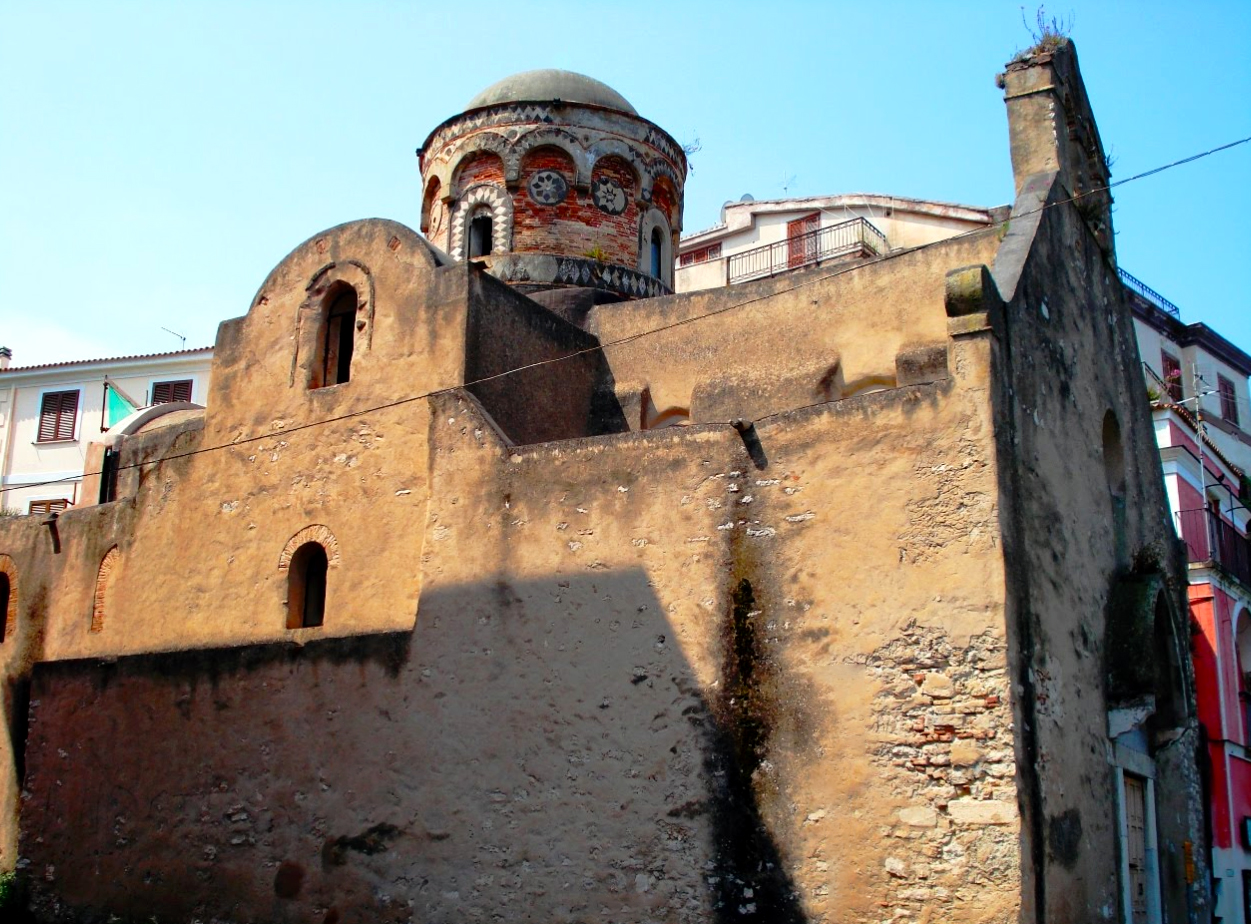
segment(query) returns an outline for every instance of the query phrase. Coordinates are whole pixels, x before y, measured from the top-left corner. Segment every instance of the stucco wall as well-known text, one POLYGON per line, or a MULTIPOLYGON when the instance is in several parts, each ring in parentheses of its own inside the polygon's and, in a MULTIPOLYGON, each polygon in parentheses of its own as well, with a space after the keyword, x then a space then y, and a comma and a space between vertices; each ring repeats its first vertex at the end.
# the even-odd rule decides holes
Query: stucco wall
MULTIPOLYGON (((512 915, 522 906, 551 921, 605 913, 616 920, 877 920, 887 908, 959 908, 962 920, 1007 920, 1017 899, 1015 806, 992 465, 987 465, 988 409, 975 388, 951 381, 862 396, 760 426, 763 466, 731 427, 698 427, 509 450, 470 398, 440 397, 430 414, 431 488, 418 615, 412 634, 316 642, 298 648, 119 659, 115 668, 78 661, 38 676, 28 786, 37 796, 24 821, 38 891, 78 906, 313 922, 333 908, 345 919, 512 915), (872 471, 859 464, 854 448, 869 438, 893 447, 872 471), (165 741, 153 751, 116 750, 117 740, 165 741), (872 518, 883 527, 868 537, 854 525, 872 518), (80 824, 78 806, 93 806, 93 827, 80 824), (165 793, 135 804, 131 792, 165 793)), ((974 383, 987 371, 976 350, 961 360, 974 383)))

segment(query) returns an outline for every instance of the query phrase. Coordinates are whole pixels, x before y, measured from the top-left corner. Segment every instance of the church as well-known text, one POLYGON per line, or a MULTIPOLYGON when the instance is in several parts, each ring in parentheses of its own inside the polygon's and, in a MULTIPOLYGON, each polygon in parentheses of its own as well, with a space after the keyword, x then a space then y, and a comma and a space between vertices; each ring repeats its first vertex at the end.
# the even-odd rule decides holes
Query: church
POLYGON ((392 922, 1156 922, 1206 919, 1209 902, 1183 560, 1169 520, 1128 307, 1116 271, 1107 165, 1072 43, 1063 40, 1020 56, 1002 74, 1016 199, 1004 222, 919 247, 865 251, 733 287, 675 294, 673 272, 687 170, 684 149, 613 89, 586 76, 551 70, 514 75, 483 90, 421 145, 421 228, 370 218, 317 232, 276 264, 247 309, 218 329, 207 409, 162 404, 119 422, 93 449, 81 504, 65 513, 0 519, 0 657, 9 735, 0 736, 0 851, 39 921, 392 922))

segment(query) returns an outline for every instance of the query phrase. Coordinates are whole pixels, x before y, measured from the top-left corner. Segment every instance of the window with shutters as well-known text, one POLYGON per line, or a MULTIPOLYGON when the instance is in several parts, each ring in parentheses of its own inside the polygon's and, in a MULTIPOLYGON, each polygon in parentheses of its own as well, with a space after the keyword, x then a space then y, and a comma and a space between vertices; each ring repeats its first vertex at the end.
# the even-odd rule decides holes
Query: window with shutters
POLYGON ((78 389, 69 391, 47 392, 42 396, 37 442, 48 442, 74 440, 75 434, 79 395, 78 389))
POLYGON ((1236 427, 1239 423, 1237 397, 1234 382, 1218 373, 1218 390, 1220 401, 1222 418, 1236 427))
POLYGON ((58 499, 31 501, 28 509, 30 515, 47 515, 53 512, 61 512, 66 510, 69 506, 69 502, 66 498, 58 499))
POLYGON ((1181 366, 1180 361, 1177 357, 1162 351, 1161 356, 1163 379, 1166 384, 1169 397, 1173 402, 1181 402, 1183 398, 1181 366))
POLYGON ((151 405, 176 402, 190 402, 192 394, 192 380, 178 380, 174 381, 154 382, 152 387, 151 405))

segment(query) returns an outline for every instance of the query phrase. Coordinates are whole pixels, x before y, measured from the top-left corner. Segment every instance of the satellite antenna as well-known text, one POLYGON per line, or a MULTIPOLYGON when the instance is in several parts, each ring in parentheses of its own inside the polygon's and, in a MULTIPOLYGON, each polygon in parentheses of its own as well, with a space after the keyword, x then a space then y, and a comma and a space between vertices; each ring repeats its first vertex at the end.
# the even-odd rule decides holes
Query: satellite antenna
POLYGON ((162 326, 161 329, 180 339, 181 343, 180 349, 185 349, 186 340, 187 338, 183 335, 162 326))

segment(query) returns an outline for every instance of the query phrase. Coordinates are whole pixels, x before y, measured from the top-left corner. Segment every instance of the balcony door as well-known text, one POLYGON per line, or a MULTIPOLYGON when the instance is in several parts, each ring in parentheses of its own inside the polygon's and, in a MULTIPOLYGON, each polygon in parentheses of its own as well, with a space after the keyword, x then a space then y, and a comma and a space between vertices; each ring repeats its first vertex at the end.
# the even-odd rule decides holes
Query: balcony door
POLYGON ((788 259, 788 268, 802 267, 817 262, 817 241, 820 219, 819 212, 787 223, 788 259))

